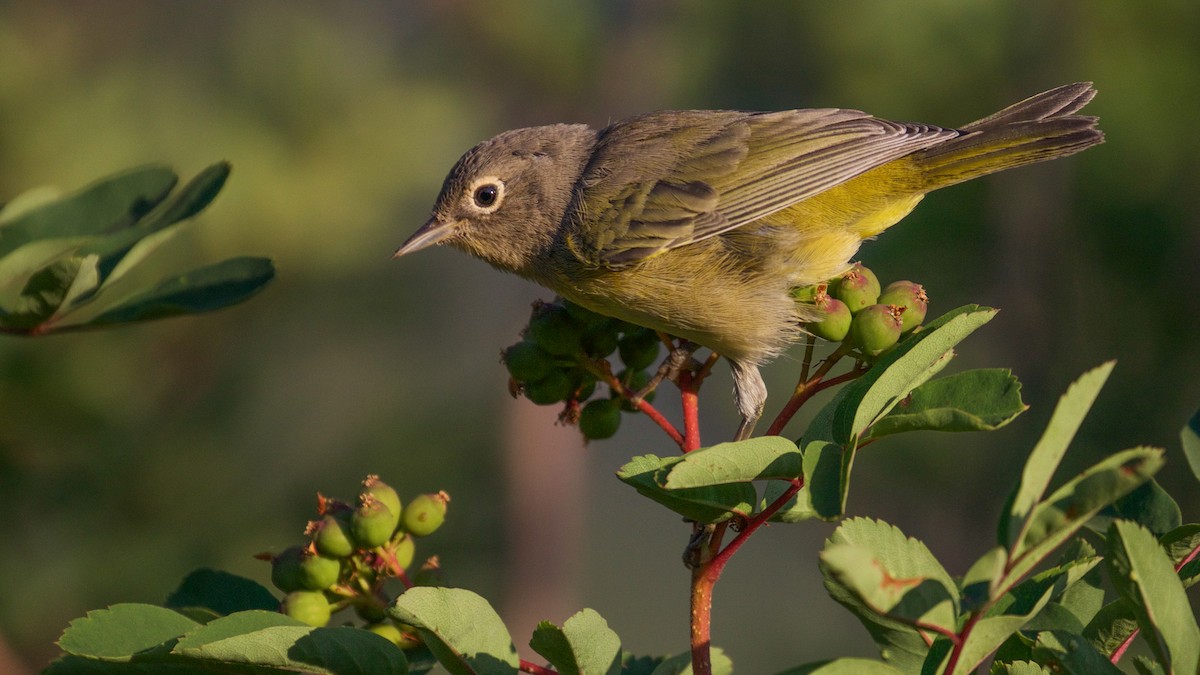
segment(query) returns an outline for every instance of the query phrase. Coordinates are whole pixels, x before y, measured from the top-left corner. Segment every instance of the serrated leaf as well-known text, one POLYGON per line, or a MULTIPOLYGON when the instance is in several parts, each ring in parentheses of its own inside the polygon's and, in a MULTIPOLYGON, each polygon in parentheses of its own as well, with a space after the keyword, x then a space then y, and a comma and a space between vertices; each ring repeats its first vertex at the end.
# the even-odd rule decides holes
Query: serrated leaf
POLYGON ((1181 526, 1163 535, 1160 541, 1177 570, 1178 575, 1185 588, 1189 588, 1200 580, 1200 524, 1193 523, 1181 526))
POLYGON ((263 258, 240 257, 226 260, 162 282, 149 291, 138 295, 78 326, 94 327, 212 311, 241 302, 262 289, 275 276, 271 260, 263 258))
POLYGON ((1017 661, 1006 663, 996 661, 991 664, 989 671, 989 675, 1054 675, 1054 673, 1038 664, 1030 661, 1017 661))
POLYGON ((1031 525, 1034 510, 1040 501, 1068 446, 1115 365, 1111 361, 1089 371, 1074 382, 1060 399, 1045 430, 1025 463, 1020 481, 1010 501, 1008 516, 1001 519, 1000 543, 1016 554, 1026 536, 1026 531, 1031 525))
POLYGON ((811 663, 781 671, 778 675, 903 675, 901 671, 883 662, 870 659, 849 657, 811 663))
POLYGON ((621 645, 619 637, 609 627, 606 621, 594 610, 584 609, 567 620, 561 628, 549 622, 542 621, 535 630, 529 646, 551 663, 560 675, 588 675, 597 674, 616 675, 621 672, 621 645))
POLYGON ((102 179, 75 192, 6 218, 0 227, 0 258, 29 243, 42 239, 88 236, 110 233, 130 226, 163 200, 177 182, 176 176, 168 167, 153 165, 128 170, 102 179))
POLYGON ((408 672, 407 662, 402 651, 388 640, 365 630, 345 626, 321 628, 308 626, 276 612, 250 610, 225 616, 187 634, 175 645, 171 655, 191 660, 199 666, 210 664, 240 664, 280 671, 316 673, 327 673, 331 675, 403 675, 408 672))
POLYGON ((1036 660, 1051 667, 1054 671, 1071 675, 1121 675, 1121 670, 1114 665, 1102 654, 1098 652, 1080 635, 1067 631, 1044 631, 1038 633, 1033 653, 1036 660))
POLYGON ((663 487, 667 471, 682 460, 681 456, 662 458, 652 455, 633 457, 616 473, 620 480, 633 487, 641 494, 687 518, 702 523, 718 523, 735 516, 750 517, 757 499, 757 493, 750 483, 737 483, 707 487, 670 490, 663 487))
POLYGON ((111 606, 105 609, 88 612, 86 616, 72 621, 56 643, 68 654, 99 659, 126 661, 135 654, 159 647, 201 625, 172 610, 148 604, 124 603, 111 606))
POLYGON ((1110 529, 1108 539, 1110 548, 1108 558, 1112 581, 1120 594, 1130 605, 1145 639, 1160 662, 1168 664, 1173 672, 1194 673, 1200 666, 1200 631, 1183 587, 1169 557, 1151 532, 1133 523, 1115 520, 1110 529))
POLYGON ((1154 479, 1150 479, 1102 510, 1087 524, 1088 528, 1099 533, 1104 533, 1115 518, 1135 522, 1160 536, 1179 527, 1182 523, 1182 516, 1178 503, 1154 479))
MULTIPOLYGON (((874 557, 891 578, 898 579, 922 578, 934 581, 945 589, 946 597, 956 598, 956 587, 953 581, 925 546, 919 541, 905 537, 899 530, 883 522, 854 517, 842 523, 833 533, 827 543, 827 547, 834 545, 861 545, 870 548, 874 557)), ((825 576, 825 585, 832 598, 849 609, 863 624, 876 642, 884 661, 905 672, 914 672, 920 669, 929 650, 927 639, 908 622, 891 616, 881 615, 861 600, 856 591, 834 577, 822 562, 822 571, 825 576)), ((957 613, 952 599, 949 610, 951 614, 957 613)))
POLYGON ((240 611, 256 609, 272 611, 278 608, 279 601, 270 590, 252 580, 225 572, 202 567, 184 577, 179 586, 166 597, 165 606, 172 609, 205 608, 220 616, 240 611))
POLYGON ((1033 509, 1028 518, 1024 539, 1020 541, 1011 557, 1013 561, 1004 583, 1005 587, 1016 582, 1073 535, 1100 510, 1147 480, 1163 466, 1162 450, 1142 447, 1119 452, 1099 462, 1065 484, 1033 509))
POLYGON ((473 592, 463 589, 424 587, 417 587, 405 591, 388 610, 389 616, 398 621, 414 626, 442 666, 454 675, 514 674, 519 664, 517 652, 502 621, 487 601, 473 592))
POLYGON ((924 576, 899 577, 892 575, 878 559, 870 547, 860 544, 835 544, 826 547, 820 555, 824 574, 851 592, 859 602, 877 615, 901 620, 911 625, 921 624, 940 628, 945 632, 952 632, 955 628, 954 597, 937 581, 924 576))
MULTIPOLYGON (((693 675, 691 653, 684 653, 675 655, 664 660, 652 671, 651 675, 693 675)), ((713 675, 730 675, 733 671, 732 661, 724 653, 720 648, 714 647, 710 649, 711 665, 711 671, 713 675)))
POLYGON ((1020 383, 1008 369, 977 369, 931 380, 915 388, 893 408, 868 429, 866 437, 874 439, 897 433, 922 430, 937 431, 990 431, 1004 426, 1028 408, 1021 400, 1020 383))
POLYGON ((696 450, 686 454, 668 470, 664 487, 670 490, 705 487, 767 479, 789 479, 799 477, 802 472, 800 451, 792 441, 779 436, 764 436, 737 442, 724 443, 696 450))
POLYGON ((988 614, 1027 614, 1048 592, 1050 596, 1042 612, 1030 620, 1024 629, 1031 630, 1069 629, 1079 632, 1086 623, 1068 614, 1055 613, 1050 602, 1064 595, 1068 589, 1079 582, 1101 562, 1100 556, 1093 556, 1088 558, 1071 560, 1042 571, 1012 588, 994 604, 988 614), (1063 620, 1069 621, 1070 625, 1060 625, 1063 620), (1051 610, 1048 616, 1046 610, 1051 610))
POLYGON ((1200 482, 1200 410, 1198 410, 1181 430, 1181 444, 1188 464, 1195 478, 1200 482))
POLYGON ((926 325, 922 330, 910 336, 870 368, 866 374, 845 387, 846 395, 833 418, 833 440, 844 446, 849 445, 851 439, 861 437, 863 432, 918 386, 925 382, 944 367, 954 346, 975 330, 993 318, 997 310, 972 305, 953 310, 926 325))
POLYGON ((964 639, 959 658, 949 675, 964 675, 972 672, 1007 640, 1024 626, 1042 609, 1049 600, 1051 592, 1047 591, 1033 606, 1029 612, 1021 614, 1008 614, 989 616, 976 621, 964 639))

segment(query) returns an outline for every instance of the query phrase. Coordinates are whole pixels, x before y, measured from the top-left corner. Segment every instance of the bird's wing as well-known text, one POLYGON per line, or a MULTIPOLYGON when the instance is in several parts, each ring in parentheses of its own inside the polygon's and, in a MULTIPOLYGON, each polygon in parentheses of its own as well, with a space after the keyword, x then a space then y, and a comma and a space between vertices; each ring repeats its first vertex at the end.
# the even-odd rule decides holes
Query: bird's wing
POLYGON ((626 266, 665 251, 726 232, 762 218, 841 183, 882 164, 934 144, 959 132, 926 125, 904 124, 877 119, 859 111, 839 109, 808 109, 768 113, 693 111, 652 113, 618 123, 602 131, 595 151, 581 179, 568 245, 586 262, 611 267, 626 266))

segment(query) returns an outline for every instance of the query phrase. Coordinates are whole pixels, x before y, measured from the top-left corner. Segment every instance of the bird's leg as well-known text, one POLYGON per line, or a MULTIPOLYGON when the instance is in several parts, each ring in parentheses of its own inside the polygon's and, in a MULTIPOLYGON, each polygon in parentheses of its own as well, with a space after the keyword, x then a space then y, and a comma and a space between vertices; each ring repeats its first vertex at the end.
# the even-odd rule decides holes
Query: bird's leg
POLYGON ((693 522, 693 532, 682 555, 683 564, 690 569, 695 569, 707 562, 711 554, 709 544, 716 525, 693 522))
POLYGON ((664 379, 675 381, 679 373, 688 362, 693 354, 700 346, 695 343, 684 340, 672 350, 645 387, 635 393, 635 400, 639 400, 645 395, 655 390, 664 379))
POLYGON ((767 396, 766 386, 756 365, 730 360, 730 364, 734 381, 734 391, 736 406, 742 417, 742 421, 734 437, 734 441, 744 440, 750 437, 756 423, 761 416, 767 396))

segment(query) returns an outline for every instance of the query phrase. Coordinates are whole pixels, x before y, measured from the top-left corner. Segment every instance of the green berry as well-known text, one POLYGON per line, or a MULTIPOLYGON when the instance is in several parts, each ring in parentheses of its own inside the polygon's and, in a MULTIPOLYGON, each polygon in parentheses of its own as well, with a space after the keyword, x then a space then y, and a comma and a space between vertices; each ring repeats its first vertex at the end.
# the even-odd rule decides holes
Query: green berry
POLYGON ((815 300, 815 306, 822 315, 820 319, 808 324, 808 329, 816 336, 832 342, 839 342, 846 338, 850 328, 852 318, 852 314, 848 306, 843 302, 824 293, 820 293, 815 300))
POLYGON ((573 384, 573 399, 579 401, 584 401, 591 397, 595 390, 597 382, 596 376, 586 370, 580 369, 573 369, 567 374, 573 384))
POLYGON ((561 303, 570 317, 589 331, 604 326, 611 324, 611 318, 602 314, 595 312, 569 300, 562 300, 561 303))
POLYGON ((310 536, 317 551, 323 555, 336 558, 348 557, 353 553, 354 545, 349 536, 350 510, 340 510, 333 513, 327 513, 319 520, 310 522, 309 527, 306 531, 310 536))
POLYGON ((395 528, 396 519, 386 505, 370 494, 362 494, 359 500, 359 504, 352 514, 350 524, 350 533, 352 538, 360 548, 374 548, 383 544, 389 540, 395 528))
POLYGON ((575 386, 568 375, 561 370, 554 370, 544 378, 534 382, 526 383, 524 387, 524 395, 531 401, 539 405, 550 405, 567 400, 573 393, 575 386))
POLYGON ((549 354, 560 356, 573 356, 581 351, 581 340, 584 328, 581 324, 573 319, 563 306, 546 304, 536 309, 528 327, 527 337, 549 354))
POLYGON ((428 536, 437 530, 443 523, 449 499, 449 495, 444 492, 433 494, 426 494, 420 495, 413 499, 404 513, 403 522, 405 530, 416 537, 428 536))
POLYGON ((353 603, 353 607, 356 615, 368 624, 383 621, 387 618, 386 609, 381 602, 371 596, 358 596, 353 603))
POLYGON ((895 305, 874 304, 862 309, 853 318, 850 329, 850 339, 853 345, 859 348, 868 356, 876 356, 899 341, 902 326, 901 311, 895 305))
POLYGON ((324 594, 320 591, 294 591, 286 595, 283 601, 283 613, 310 626, 319 627, 325 626, 329 621, 331 614, 331 606, 324 594))
POLYGON ((526 339, 512 345, 502 352, 502 360, 513 378, 520 382, 536 381, 545 377, 555 369, 553 358, 533 341, 526 339))
POLYGON ((404 637, 400 630, 390 620, 369 624, 365 629, 380 636, 399 646, 404 637))
POLYGON ((325 557, 307 550, 302 553, 300 564, 301 581, 304 588, 310 590, 324 590, 336 584, 340 575, 341 568, 340 561, 335 558, 325 557))
POLYGON ((892 282, 884 289, 879 298, 879 304, 895 305, 903 308, 902 321, 902 333, 910 332, 922 323, 926 316, 928 308, 928 297, 922 285, 906 280, 892 282))
POLYGON ((605 358, 618 349, 618 335, 611 322, 589 330, 582 338, 582 345, 585 353, 592 358, 605 358))
MULTIPOLYGON (((622 383, 630 394, 635 394, 640 391, 648 385, 652 376, 647 372, 643 370, 631 371, 627 369, 618 373, 617 377, 622 383)), ((622 409, 630 412, 635 412, 639 409, 627 399, 620 398, 620 404, 622 409)), ((657 393, 657 389, 648 393, 642 398, 648 403, 652 403, 657 393)))
POLYGON ((793 288, 790 293, 793 299, 802 303, 814 303, 821 295, 827 295, 828 287, 828 283, 821 283, 803 287, 793 288))
POLYGON ((833 287, 831 294, 846 304, 853 314, 868 306, 877 304, 880 292, 880 285, 874 273, 859 263, 857 263, 838 279, 833 287))
POLYGON ((400 522, 402 510, 402 502, 396 490, 381 480, 377 475, 371 474, 362 482, 363 494, 370 494, 389 509, 393 516, 395 521, 392 526, 393 533, 400 522))
POLYGON ((618 342, 618 349, 621 360, 628 370, 643 370, 653 364, 658 359, 661 343, 656 333, 648 329, 639 329, 628 333, 621 337, 618 342))
POLYGON ((271 574, 272 583, 281 591, 287 593, 300 590, 305 588, 301 571, 301 564, 305 548, 297 545, 289 547, 278 555, 271 558, 272 569, 271 574))
POLYGON ((392 554, 401 569, 407 569, 411 564, 415 555, 415 543, 412 536, 405 535, 397 541, 395 539, 389 546, 392 554))
POLYGON ((592 440, 606 439, 614 435, 620 426, 621 418, 621 410, 620 401, 613 399, 595 399, 587 404, 581 411, 579 421, 579 427, 585 438, 592 440))

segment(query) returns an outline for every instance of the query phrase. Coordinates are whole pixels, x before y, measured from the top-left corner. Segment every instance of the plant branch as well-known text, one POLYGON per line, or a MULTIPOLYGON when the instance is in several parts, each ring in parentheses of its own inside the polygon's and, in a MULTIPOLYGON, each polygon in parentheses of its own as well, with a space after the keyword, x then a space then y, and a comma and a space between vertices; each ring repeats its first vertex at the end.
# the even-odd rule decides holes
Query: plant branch
POLYGON ((629 401, 663 430, 682 450, 685 446, 684 436, 655 408, 648 402, 632 393, 613 373, 607 360, 594 361, 590 360, 583 360, 582 365, 599 379, 609 386, 611 390, 619 396, 629 401))
POLYGON ((856 368, 836 378, 831 379, 829 385, 821 386, 824 379, 832 368, 842 357, 849 352, 843 343, 828 358, 824 360, 813 375, 806 379, 802 377, 788 402, 774 420, 765 435, 780 435, 785 427, 802 405, 818 392, 829 386, 859 377, 865 371, 856 368))
POLYGON ((685 453, 701 448, 699 422, 698 397, 700 380, 689 371, 683 369, 679 374, 678 384, 681 392, 681 403, 684 420, 684 442, 681 450, 685 453))
POLYGON ((521 659, 519 663, 519 671, 532 674, 530 675, 557 675, 557 671, 538 665, 526 660, 521 659))

